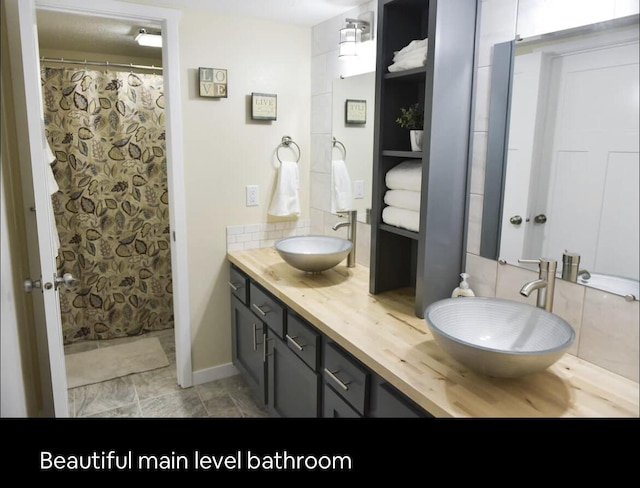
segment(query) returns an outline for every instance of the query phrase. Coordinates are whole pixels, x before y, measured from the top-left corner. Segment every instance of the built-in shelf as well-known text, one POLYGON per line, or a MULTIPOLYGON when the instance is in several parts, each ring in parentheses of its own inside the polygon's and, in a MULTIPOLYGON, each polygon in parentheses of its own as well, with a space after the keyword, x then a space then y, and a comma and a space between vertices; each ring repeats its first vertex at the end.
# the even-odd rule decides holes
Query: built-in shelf
POLYGON ((383 156, 405 158, 422 159, 423 153, 421 152, 408 151, 388 150, 384 150, 382 153, 383 156))
POLYGON ((412 82, 425 77, 427 68, 425 66, 406 70, 396 72, 392 72, 384 74, 384 80, 391 80, 408 81, 412 82))
POLYGON ((378 227, 381 230, 399 235, 412 239, 417 241, 420 235, 416 232, 386 224, 379 224, 378 227))

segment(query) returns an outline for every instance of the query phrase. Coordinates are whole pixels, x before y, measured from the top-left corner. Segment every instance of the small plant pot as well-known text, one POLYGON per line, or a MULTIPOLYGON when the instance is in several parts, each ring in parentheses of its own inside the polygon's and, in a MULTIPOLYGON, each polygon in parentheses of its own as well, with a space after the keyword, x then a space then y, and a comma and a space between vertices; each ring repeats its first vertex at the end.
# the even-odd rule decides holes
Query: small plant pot
POLYGON ((423 130, 410 130, 410 135, 411 151, 422 151, 423 143, 423 130))

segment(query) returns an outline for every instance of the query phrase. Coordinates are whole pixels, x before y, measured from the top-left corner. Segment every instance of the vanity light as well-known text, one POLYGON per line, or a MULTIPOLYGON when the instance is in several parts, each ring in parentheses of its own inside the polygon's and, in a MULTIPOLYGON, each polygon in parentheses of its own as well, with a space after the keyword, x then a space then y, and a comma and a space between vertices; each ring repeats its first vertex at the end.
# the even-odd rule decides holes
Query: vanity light
POLYGON ((373 12, 367 12, 358 16, 358 19, 347 18, 345 27, 340 30, 339 57, 352 56, 357 56, 357 46, 362 42, 373 39, 372 30, 373 16, 373 12))
POLYGON ((154 47, 162 47, 162 38, 161 33, 148 33, 145 28, 140 28, 135 38, 139 45, 143 46, 154 47))

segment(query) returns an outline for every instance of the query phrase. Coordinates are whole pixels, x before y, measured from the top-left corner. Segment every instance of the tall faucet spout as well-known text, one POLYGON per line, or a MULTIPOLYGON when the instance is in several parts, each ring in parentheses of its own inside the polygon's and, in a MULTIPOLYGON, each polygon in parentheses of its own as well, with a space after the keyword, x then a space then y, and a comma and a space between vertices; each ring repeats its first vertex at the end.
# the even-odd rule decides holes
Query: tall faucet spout
POLYGON ((527 283, 521 288, 520 293, 522 296, 529 297, 532 292, 539 289, 543 288, 547 286, 547 281, 544 279, 539 279, 527 283))

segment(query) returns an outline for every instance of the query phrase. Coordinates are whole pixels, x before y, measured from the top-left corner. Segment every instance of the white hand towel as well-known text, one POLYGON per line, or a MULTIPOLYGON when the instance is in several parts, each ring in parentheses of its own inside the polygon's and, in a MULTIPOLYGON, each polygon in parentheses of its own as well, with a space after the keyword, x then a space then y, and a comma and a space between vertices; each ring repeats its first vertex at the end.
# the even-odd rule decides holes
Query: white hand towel
POLYGON ((334 160, 332 163, 332 180, 331 185, 332 187, 331 212, 334 213, 353 209, 353 199, 352 195, 351 182, 345 162, 342 160, 334 160))
POLYGON ((388 189, 392 189, 418 191, 421 191, 422 169, 421 161, 411 160, 407 160, 402 162, 387 172, 385 176, 385 183, 388 189))
POLYGON ((420 212, 421 193, 416 191, 402 190, 389 190, 385 192, 384 203, 391 206, 420 212))
POLYGON ((425 66, 426 62, 427 54, 426 48, 413 51, 405 55, 400 56, 388 68, 389 72, 394 72, 425 66))
POLYGON ((383 209, 382 215, 382 219, 384 223, 416 232, 419 232, 419 221, 420 213, 416 211, 388 206, 383 209))
POLYGON ((298 163, 290 161, 284 161, 280 163, 277 185, 268 213, 274 216, 296 216, 300 215, 300 206, 298 193, 299 185, 298 163))

